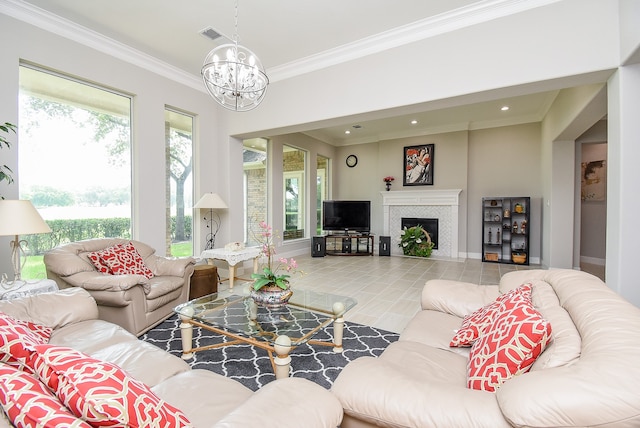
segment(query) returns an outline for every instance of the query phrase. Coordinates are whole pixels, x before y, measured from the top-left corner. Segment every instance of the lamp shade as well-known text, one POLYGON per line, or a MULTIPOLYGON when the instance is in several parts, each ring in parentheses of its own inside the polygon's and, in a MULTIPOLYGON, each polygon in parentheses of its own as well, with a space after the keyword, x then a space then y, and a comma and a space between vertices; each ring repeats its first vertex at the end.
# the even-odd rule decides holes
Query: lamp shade
POLYGON ((51 232, 50 228, 40 215, 30 200, 0 200, 0 236, 10 236, 47 233, 51 232))
POLYGON ((214 193, 205 193, 200 199, 194 206, 193 208, 204 209, 224 209, 228 208, 228 207, 218 194, 214 193))

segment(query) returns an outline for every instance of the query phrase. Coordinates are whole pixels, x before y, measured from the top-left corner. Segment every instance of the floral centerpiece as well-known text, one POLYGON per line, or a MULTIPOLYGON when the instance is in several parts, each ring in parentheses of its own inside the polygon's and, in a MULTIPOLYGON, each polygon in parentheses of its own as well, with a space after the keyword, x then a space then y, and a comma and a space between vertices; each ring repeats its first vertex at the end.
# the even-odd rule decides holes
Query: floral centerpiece
POLYGON ((434 245, 429 235, 420 224, 409 228, 405 227, 401 232, 400 243, 398 244, 403 250, 404 255, 422 257, 430 257, 434 245))
POLYGON ((383 180, 386 184, 386 188, 388 192, 389 191, 391 186, 391 183, 395 180, 393 176, 387 176, 383 178, 383 180))
POLYGON ((295 273, 302 273, 298 268, 295 258, 277 258, 274 240, 278 236, 272 231, 272 227, 262 220, 259 224, 260 230, 258 233, 254 233, 254 239, 260 243, 262 256, 267 259, 262 268, 262 273, 255 273, 250 276, 255 280, 251 287, 251 296, 257 303, 265 306, 276 307, 287 303, 293 292, 290 288, 289 278, 295 273))

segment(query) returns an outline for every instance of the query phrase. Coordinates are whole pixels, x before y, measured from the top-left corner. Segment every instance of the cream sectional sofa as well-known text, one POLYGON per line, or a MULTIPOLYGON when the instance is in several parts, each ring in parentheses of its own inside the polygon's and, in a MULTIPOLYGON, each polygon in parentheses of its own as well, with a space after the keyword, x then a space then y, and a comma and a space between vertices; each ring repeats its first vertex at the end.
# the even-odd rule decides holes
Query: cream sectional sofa
POLYGON ((610 427, 640 427, 640 309, 627 302, 594 276, 574 270, 528 270, 508 273, 502 277, 499 286, 485 286, 446 280, 429 280, 423 289, 421 302, 422 308, 402 333, 399 340, 388 347, 379 358, 365 357, 350 362, 337 378, 331 391, 340 399, 345 413, 342 428, 359 427, 610 427), (450 348, 449 344, 456 330, 460 328, 464 316, 491 302, 500 294, 517 287, 526 282, 532 283, 532 301, 535 307, 552 326, 552 342, 537 359, 529 372, 509 379, 493 392, 468 389, 466 382, 469 348, 450 348))
MULTIPOLYGON (((254 427, 258 428, 279 427, 312 427, 322 428, 339 426, 342 416, 342 409, 338 400, 327 390, 309 381, 299 378, 290 378, 273 381, 255 393, 236 381, 206 370, 192 370, 185 361, 139 339, 118 325, 98 319, 98 308, 95 301, 87 291, 81 288, 75 287, 53 293, 42 294, 9 301, 0 301, 0 311, 16 319, 35 322, 53 328, 49 343, 83 352, 96 359, 116 364, 132 377, 148 385, 157 396, 183 412, 195 427, 254 427)), ((7 420, 0 417, 0 426, 12 426, 7 420)))

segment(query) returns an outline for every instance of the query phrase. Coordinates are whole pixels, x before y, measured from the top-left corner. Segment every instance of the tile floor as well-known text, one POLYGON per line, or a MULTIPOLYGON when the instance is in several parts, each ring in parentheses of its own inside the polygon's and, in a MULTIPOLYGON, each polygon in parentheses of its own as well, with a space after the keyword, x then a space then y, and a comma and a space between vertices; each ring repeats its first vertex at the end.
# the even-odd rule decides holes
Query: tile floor
MULTIPOLYGON (((358 300, 358 304, 344 316, 346 320, 372 326, 394 332, 401 332, 407 323, 420 308, 420 293, 427 280, 436 278, 457 280, 481 284, 497 284, 502 275, 512 270, 531 269, 539 266, 525 266, 488 263, 470 259, 459 261, 414 258, 395 256, 390 257, 366 256, 327 256, 319 259, 309 256, 296 257, 299 267, 305 271, 305 275, 294 279, 295 287, 313 288, 322 291, 351 296, 358 300)), ((236 279, 234 291, 240 293, 247 284, 236 279)), ((224 281, 219 286, 219 295, 228 292, 228 282, 224 281)), ((223 277, 227 272, 220 272, 223 277)))

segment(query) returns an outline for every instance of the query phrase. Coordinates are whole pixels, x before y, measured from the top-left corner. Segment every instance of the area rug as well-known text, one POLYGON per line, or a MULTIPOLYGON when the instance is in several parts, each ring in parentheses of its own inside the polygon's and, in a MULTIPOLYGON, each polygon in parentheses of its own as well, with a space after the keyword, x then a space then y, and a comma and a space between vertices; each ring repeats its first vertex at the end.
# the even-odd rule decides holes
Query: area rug
MULTIPOLYGON (((306 378, 324 387, 329 389, 340 372, 347 363, 363 356, 379 356, 390 343, 398 340, 398 334, 371 327, 345 321, 343 340, 343 353, 335 354, 331 346, 303 345, 296 348, 291 352, 291 367, 290 376, 306 378)), ((267 352, 249 345, 242 344, 223 347, 195 353, 193 358, 187 361, 193 369, 206 369, 236 380, 255 391, 275 379, 267 352)), ((173 316, 141 336, 140 339, 155 345, 164 350, 179 357, 182 349, 178 315, 173 316)), ((194 347, 227 342, 231 339, 200 328, 193 327, 194 347)), ((328 326, 317 333, 312 339, 332 342, 332 326, 328 326)))

